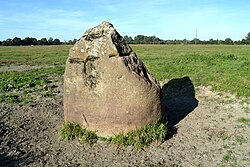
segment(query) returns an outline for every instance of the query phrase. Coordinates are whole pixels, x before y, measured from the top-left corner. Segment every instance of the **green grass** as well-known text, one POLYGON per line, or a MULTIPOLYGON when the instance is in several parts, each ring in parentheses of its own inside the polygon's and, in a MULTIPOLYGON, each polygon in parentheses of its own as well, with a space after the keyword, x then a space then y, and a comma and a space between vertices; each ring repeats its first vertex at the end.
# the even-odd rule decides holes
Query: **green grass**
POLYGON ((230 150, 226 151, 228 152, 223 156, 223 158, 221 166, 222 167, 231 166, 229 167, 233 166, 231 167, 237 166, 236 163, 236 158, 232 151, 230 150))
POLYGON ((236 136, 236 142, 240 144, 241 145, 244 143, 248 142, 247 141, 244 137, 240 135, 241 136, 236 136))
MULTIPOLYGON (((143 61, 149 70, 149 72, 159 80, 170 80, 176 78, 181 78, 187 75, 192 80, 195 87, 202 85, 205 86, 212 86, 213 89, 217 91, 223 91, 233 93, 239 96, 243 96, 250 97, 250 46, 222 45, 131 45, 132 48, 143 61)), ((13 65, 64 65, 67 57, 70 46, 66 45, 62 45, 60 46, 32 46, 0 47, 0 66, 13 65)))
POLYGON ((69 45, 59 45, 55 46, 5 46, 1 46, 0 49, 0 66, 21 65, 32 65, 30 66, 39 65, 61 65, 65 64, 66 59, 68 55, 69 48, 72 47, 69 45))
POLYGON ((21 103, 21 104, 30 102, 38 96, 46 97, 53 96, 53 83, 57 82, 61 82, 61 77, 64 71, 64 67, 53 67, 55 68, 39 69, 31 70, 16 72, 1 72, 0 75, 0 102, 15 103, 21 103))
POLYGON ((196 87, 200 85, 208 86, 212 86, 214 90, 221 91, 225 91, 235 93, 239 96, 250 96, 250 50, 250 46, 220 46, 204 45, 206 46, 196 45, 152 45, 147 46, 141 45, 134 45, 132 46, 135 51, 141 58, 148 68, 151 73, 159 80, 168 80, 174 78, 181 78, 185 76, 190 77, 196 87))
POLYGON ((137 148, 142 148, 156 141, 157 142, 163 142, 166 138, 167 134, 167 130, 165 125, 163 123, 157 122, 155 123, 154 123, 146 125, 142 128, 133 130, 127 133, 120 133, 114 136, 115 137, 108 138, 108 141, 113 144, 115 144, 127 146, 133 146, 137 148))
POLYGON ((149 124, 144 126, 145 127, 140 128, 130 131, 127 133, 120 133, 108 138, 102 137, 98 137, 95 132, 90 131, 83 127, 82 127, 78 124, 73 123, 69 122, 65 122, 63 126, 60 131, 61 137, 62 139, 71 140, 77 139, 83 142, 84 143, 88 143, 92 144, 100 140, 108 143, 117 145, 122 146, 132 146, 141 149, 150 145, 151 143, 156 142, 162 142, 166 140, 167 134, 167 130, 165 124, 158 122, 149 124))
POLYGON ((98 138, 98 137, 95 132, 90 131, 85 128, 82 127, 78 124, 73 123, 69 122, 65 122, 63 126, 63 127, 60 132, 61 136, 62 139, 71 140, 78 139, 85 143, 88 143, 93 144, 97 142, 98 138))
POLYGON ((240 123, 242 123, 250 126, 250 119, 248 118, 241 117, 243 118, 239 118, 238 121, 240 123))

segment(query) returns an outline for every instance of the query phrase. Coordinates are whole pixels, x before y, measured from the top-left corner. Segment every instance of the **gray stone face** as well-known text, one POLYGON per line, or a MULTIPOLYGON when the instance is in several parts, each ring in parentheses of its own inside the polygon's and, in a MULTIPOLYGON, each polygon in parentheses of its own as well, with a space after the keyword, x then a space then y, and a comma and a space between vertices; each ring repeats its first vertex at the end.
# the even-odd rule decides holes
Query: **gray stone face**
POLYGON ((133 129, 138 128, 155 121, 161 120, 162 116, 160 97, 160 86, 156 79, 151 76, 142 62, 111 24, 107 22, 103 22, 99 25, 86 31, 83 36, 70 50, 69 56, 66 63, 64 78, 64 113, 65 121, 75 122, 85 126, 88 130, 95 130, 100 136, 109 136, 121 132, 126 132, 133 129))

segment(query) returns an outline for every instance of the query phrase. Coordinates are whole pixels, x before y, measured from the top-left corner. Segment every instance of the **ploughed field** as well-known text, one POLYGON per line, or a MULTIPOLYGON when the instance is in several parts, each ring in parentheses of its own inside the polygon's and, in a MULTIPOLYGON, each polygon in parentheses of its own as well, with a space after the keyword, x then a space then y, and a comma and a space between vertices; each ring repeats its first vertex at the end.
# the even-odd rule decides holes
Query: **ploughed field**
POLYGON ((58 46, 26 46, 0 47, 0 166, 124 166, 250 166, 250 50, 250 46, 198 45, 130 45, 147 67, 150 73, 158 79, 162 85, 167 85, 167 91, 166 104, 169 109, 169 126, 171 134, 165 142, 160 144, 152 144, 148 147, 141 150, 129 147, 110 145, 100 142, 93 145, 79 143, 78 141, 64 141, 60 139, 59 130, 63 123, 63 108, 62 104, 64 67, 70 46, 62 45, 58 46), (190 97, 190 91, 194 91, 195 95, 190 97), (190 84, 196 89, 190 90, 190 84))

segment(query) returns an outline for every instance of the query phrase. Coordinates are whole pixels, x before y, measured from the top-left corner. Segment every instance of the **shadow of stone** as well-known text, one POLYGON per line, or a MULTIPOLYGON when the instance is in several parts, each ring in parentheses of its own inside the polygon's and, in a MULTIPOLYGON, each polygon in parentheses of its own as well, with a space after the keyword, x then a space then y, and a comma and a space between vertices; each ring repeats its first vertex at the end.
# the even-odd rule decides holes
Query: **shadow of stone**
POLYGON ((190 113, 198 106, 198 101, 195 97, 195 90, 192 82, 189 77, 182 77, 184 78, 173 79, 168 82, 168 83, 164 84, 161 90, 161 96, 162 108, 166 117, 167 125, 169 133, 170 131, 170 136, 167 138, 171 138, 177 131, 176 124, 177 124, 190 113))

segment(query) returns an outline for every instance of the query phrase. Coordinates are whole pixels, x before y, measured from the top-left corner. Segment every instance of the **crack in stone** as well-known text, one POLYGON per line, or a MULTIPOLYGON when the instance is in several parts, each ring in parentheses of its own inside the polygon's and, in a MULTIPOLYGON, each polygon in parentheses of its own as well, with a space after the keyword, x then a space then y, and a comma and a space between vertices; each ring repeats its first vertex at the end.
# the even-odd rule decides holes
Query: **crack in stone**
POLYGON ((95 60, 99 58, 99 57, 92 56, 88 56, 83 63, 84 63, 83 68, 83 77, 85 78, 84 83, 87 86, 92 89, 94 89, 95 88, 97 83, 98 83, 99 75, 93 63, 95 60))
POLYGON ((84 63, 86 61, 84 59, 80 58, 70 58, 69 61, 71 63, 78 63, 76 64, 84 63))

